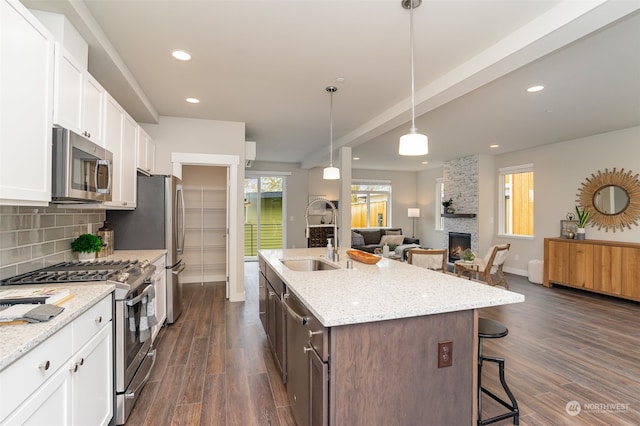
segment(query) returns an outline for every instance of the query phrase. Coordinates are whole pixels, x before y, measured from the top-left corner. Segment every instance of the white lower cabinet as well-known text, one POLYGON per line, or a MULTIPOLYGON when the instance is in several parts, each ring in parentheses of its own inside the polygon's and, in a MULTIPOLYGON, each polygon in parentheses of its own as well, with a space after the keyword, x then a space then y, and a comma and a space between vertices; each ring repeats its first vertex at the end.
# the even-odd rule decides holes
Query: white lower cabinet
POLYGON ((75 357, 71 370, 72 425, 107 425, 113 416, 113 369, 104 367, 113 365, 112 343, 112 332, 111 327, 104 327, 75 357))
POLYGON ((113 353, 112 296, 109 295, 96 305, 5 369, 0 373, 0 425, 107 425, 113 417, 113 353))
POLYGON ((166 320, 167 314, 167 308, 166 301, 167 297, 166 278, 167 271, 166 268, 166 256, 163 256, 154 263, 156 269, 153 277, 153 281, 155 293, 155 309, 157 321, 158 321, 156 325, 152 327, 152 340, 155 341, 161 327, 166 320))

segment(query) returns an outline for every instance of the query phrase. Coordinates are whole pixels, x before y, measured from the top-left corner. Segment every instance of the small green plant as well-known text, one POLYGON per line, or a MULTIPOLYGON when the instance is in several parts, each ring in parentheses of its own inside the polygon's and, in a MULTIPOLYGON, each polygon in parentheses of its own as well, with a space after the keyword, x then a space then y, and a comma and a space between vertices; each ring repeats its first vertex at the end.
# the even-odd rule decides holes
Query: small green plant
POLYGON ((590 210, 586 208, 585 208, 581 210, 580 209, 577 205, 575 207, 577 215, 578 225, 579 228, 584 228, 589 219, 590 214, 590 210))
POLYGON ((88 253, 97 252, 102 249, 103 244, 100 238, 95 235, 86 233, 88 234, 83 234, 71 242, 71 247, 72 251, 77 252, 88 253))
POLYGON ((465 261, 471 262, 472 261, 475 259, 475 254, 469 249, 465 249, 461 254, 462 259, 465 261))

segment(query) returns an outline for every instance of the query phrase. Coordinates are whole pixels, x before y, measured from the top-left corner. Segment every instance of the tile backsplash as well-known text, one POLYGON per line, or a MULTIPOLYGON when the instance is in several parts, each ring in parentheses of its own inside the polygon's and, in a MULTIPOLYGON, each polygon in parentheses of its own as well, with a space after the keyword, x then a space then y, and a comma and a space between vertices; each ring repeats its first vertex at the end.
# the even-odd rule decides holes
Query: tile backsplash
POLYGON ((89 232, 94 233, 102 226, 105 219, 105 211, 96 209, 74 209, 54 206, 46 207, 34 207, 0 206, 0 280, 19 274, 24 273, 60 262, 75 259, 76 255, 70 250, 70 242, 80 234, 89 232))

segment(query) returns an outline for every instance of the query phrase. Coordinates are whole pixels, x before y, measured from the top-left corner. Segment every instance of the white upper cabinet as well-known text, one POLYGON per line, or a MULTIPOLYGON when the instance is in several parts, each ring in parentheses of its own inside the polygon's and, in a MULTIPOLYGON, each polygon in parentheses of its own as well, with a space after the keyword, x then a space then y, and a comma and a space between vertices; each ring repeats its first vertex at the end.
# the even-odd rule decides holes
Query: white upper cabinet
POLYGON ((138 124, 124 111, 123 118, 122 166, 121 180, 122 178, 121 199, 125 201, 127 207, 136 207, 137 193, 136 151, 137 147, 138 129, 138 124))
POLYGON ((53 120, 55 124, 73 131, 86 137, 99 145, 104 146, 103 135, 103 126, 106 91, 60 44, 56 43, 54 110, 53 120))
POLYGON ((84 74, 85 72, 82 68, 71 56, 62 54, 63 47, 56 43, 55 75, 54 108, 54 123, 60 126, 74 131, 79 134, 82 134, 82 106, 84 74))
POLYGON ((138 144, 137 167, 140 171, 148 175, 154 173, 155 165, 155 143, 140 126, 138 129, 138 144))
POLYGON ((105 105, 104 140, 106 149, 113 153, 113 184, 112 201, 102 203, 107 207, 117 209, 132 209, 136 207, 136 143, 137 125, 111 96, 107 96, 105 105))
POLYGON ((17 0, 0 0, 0 200, 0 204, 9 205, 47 205, 51 198, 51 165, 54 41, 48 30, 17 0))
POLYGON ((84 135, 99 145, 104 146, 103 135, 104 108, 106 97, 106 91, 89 73, 85 73, 83 82, 82 125, 84 135))

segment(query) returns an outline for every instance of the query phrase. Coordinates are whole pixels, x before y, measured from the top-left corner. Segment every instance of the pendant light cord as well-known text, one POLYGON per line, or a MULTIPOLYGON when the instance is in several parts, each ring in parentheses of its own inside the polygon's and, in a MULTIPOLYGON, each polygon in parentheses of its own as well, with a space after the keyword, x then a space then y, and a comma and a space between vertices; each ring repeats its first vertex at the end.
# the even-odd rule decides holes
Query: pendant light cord
POLYGON ((331 91, 330 94, 330 167, 333 167, 332 159, 333 145, 333 111, 333 91, 331 91))
POLYGON ((415 121, 415 96, 414 73, 414 35, 413 12, 414 8, 413 6, 414 0, 409 0, 411 5, 410 10, 410 47, 411 69, 411 100, 412 106, 412 126, 410 131, 414 133, 416 132, 415 121))

